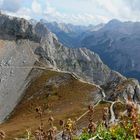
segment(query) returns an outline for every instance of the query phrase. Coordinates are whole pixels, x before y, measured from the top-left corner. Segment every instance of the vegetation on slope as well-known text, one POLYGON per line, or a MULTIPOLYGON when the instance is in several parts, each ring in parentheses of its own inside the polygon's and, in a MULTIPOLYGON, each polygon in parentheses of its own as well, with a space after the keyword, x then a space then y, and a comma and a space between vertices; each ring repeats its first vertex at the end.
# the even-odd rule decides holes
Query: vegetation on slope
MULTIPOLYGON (((60 123, 61 128, 62 126, 62 130, 60 133, 56 134, 56 128, 53 124, 54 119, 51 116, 49 119, 50 124, 50 128, 47 130, 46 131, 43 127, 43 121, 40 121, 40 127, 34 132, 36 132, 35 135, 30 136, 31 139, 40 140, 53 140, 57 139, 68 140, 113 140, 139 140, 140 138, 140 117, 138 113, 138 106, 134 103, 132 101, 128 100, 125 105, 126 105, 126 110, 125 114, 124 112, 121 113, 116 121, 117 122, 110 122, 110 117, 109 108, 107 107, 104 108, 103 116, 103 120, 97 123, 94 122, 93 119, 95 117, 94 106, 90 105, 86 114, 88 114, 88 122, 89 122, 86 128, 83 128, 83 129, 82 133, 77 134, 78 129, 77 128, 77 121, 74 121, 70 119, 66 119, 68 120, 66 121, 61 120, 60 123), (59 137, 57 136, 60 135, 59 137)), ((41 118, 41 114, 40 116, 40 120, 42 120, 41 118)), ((42 114, 40 111, 39 114, 41 113, 42 114)))
MULTIPOLYGON (((39 119, 38 121, 38 116, 36 114, 35 108, 40 106, 44 111, 43 116, 43 120, 47 129, 48 125, 48 119, 50 116, 54 116, 55 120, 54 124, 58 124, 59 120, 62 119, 66 119, 70 117, 70 118, 74 119, 78 116, 79 116, 85 111, 88 104, 93 101, 94 96, 94 92, 95 94, 97 89, 95 86, 87 84, 80 82, 72 77, 70 74, 66 74, 52 71, 46 71, 42 73, 42 74, 32 81, 30 85, 26 91, 24 96, 22 100, 16 108, 8 120, 0 126, 1 130, 5 131, 6 135, 7 135, 7 139, 12 139, 16 137, 21 136, 26 132, 26 129, 31 129, 31 131, 33 131, 38 128, 39 119), (58 83, 55 83, 55 78, 58 83)), ((101 112, 100 110, 98 114, 102 113, 101 112)))
POLYGON ((70 74, 66 74, 52 71, 45 71, 31 82, 30 86, 28 87, 22 100, 11 115, 9 119, 4 123, 0 127, 0 134, 0 138, 3 139, 10 140, 16 138, 23 138, 29 140, 53 140, 57 139, 80 140, 86 140, 90 139, 95 140, 140 140, 140 119, 137 105, 129 100, 125 104, 119 103, 114 104, 113 108, 116 118, 116 122, 110 122, 111 115, 110 108, 110 103, 102 102, 95 107, 91 105, 94 97, 93 94, 97 92, 97 87, 79 81, 73 78, 70 74), (89 105, 88 110, 86 109, 89 105))

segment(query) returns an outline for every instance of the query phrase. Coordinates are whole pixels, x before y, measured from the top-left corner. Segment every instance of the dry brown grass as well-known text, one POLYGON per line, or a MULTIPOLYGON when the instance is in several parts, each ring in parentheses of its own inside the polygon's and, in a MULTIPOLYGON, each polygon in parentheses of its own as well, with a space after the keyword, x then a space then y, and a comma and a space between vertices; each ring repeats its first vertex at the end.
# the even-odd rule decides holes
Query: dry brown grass
MULTIPOLYGON (((92 85, 86 84, 74 79, 73 77, 68 74, 69 79, 63 84, 62 84, 58 87, 51 85, 50 86, 46 88, 46 81, 51 78, 54 77, 59 76, 63 76, 63 73, 60 73, 52 71, 46 71, 42 73, 42 75, 33 80, 31 84, 27 90, 26 89, 25 95, 21 102, 19 104, 15 109, 10 118, 10 119, 0 126, 0 129, 5 131, 7 135, 7 139, 11 139, 18 136, 23 135, 26 129, 31 128, 32 132, 33 131, 38 127, 39 121, 36 114, 35 109, 38 106, 43 106, 43 107, 45 111, 43 116, 43 120, 46 128, 48 124, 48 120, 49 116, 54 116, 55 120, 54 124, 58 124, 59 120, 63 119, 64 120, 68 118, 72 118, 74 119, 79 116, 87 109, 87 105, 93 100, 93 93, 91 96, 91 91, 96 91, 96 87, 92 85), (51 96, 48 96, 48 88, 52 92, 51 96)), ((95 119, 95 121, 100 119, 102 115, 102 109, 105 105, 98 107, 97 106, 97 111, 95 119)), ((83 120, 78 123, 82 125, 82 124, 86 123, 83 117, 83 120)))

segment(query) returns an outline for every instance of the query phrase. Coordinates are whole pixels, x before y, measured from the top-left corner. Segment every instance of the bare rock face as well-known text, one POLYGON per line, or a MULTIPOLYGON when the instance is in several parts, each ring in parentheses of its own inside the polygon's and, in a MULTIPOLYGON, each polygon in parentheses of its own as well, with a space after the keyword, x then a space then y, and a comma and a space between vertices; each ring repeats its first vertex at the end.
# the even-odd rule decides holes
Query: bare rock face
MULTIPOLYGON (((88 81, 89 82, 94 83, 99 85, 103 85, 109 82, 113 81, 117 78, 120 78, 118 79, 122 80, 126 78, 124 77, 116 72, 115 72, 111 70, 104 64, 103 63, 98 55, 85 48, 76 48, 76 49, 64 47, 62 44, 60 44, 55 36, 47 30, 46 34, 47 34, 45 38, 43 37, 45 36, 44 33, 43 34, 40 47, 36 49, 35 53, 39 55, 47 62, 45 63, 50 64, 59 69, 63 71, 67 71, 72 72, 76 74, 84 80, 88 81)), ((46 28, 43 24, 39 26, 44 26, 41 28, 46 28)), ((42 33, 42 32, 40 33, 41 35, 42 33)))
POLYGON ((7 16, 2 14, 0 14, 0 38, 2 39, 11 40, 15 39, 13 40, 22 39, 27 39, 35 41, 39 41, 39 39, 35 33, 35 32, 32 25, 26 20, 22 18, 22 19, 14 17, 7 16))
POLYGON ((29 47, 37 46, 36 45, 36 44, 32 42, 24 40, 21 40, 17 42, 13 41, 7 41, 0 40, 0 92, 0 122, 4 120, 6 116, 8 116, 11 112, 15 107, 20 100, 23 94, 23 92, 28 84, 28 76, 31 70, 32 70, 32 66, 34 65, 35 61, 31 54, 29 49, 27 46, 28 43, 29 47))
POLYGON ((118 99, 119 98, 125 101, 126 99, 130 98, 134 101, 138 103, 139 103, 140 99, 140 86, 138 80, 134 79, 128 79, 124 80, 117 84, 109 84, 104 87, 101 87, 105 89, 105 93, 107 94, 106 97, 107 100, 114 100, 114 101, 118 99))
POLYGON ((14 17, 7 16, 2 14, 0 14, 0 92, 0 122, 3 122, 8 115, 12 112, 21 99, 24 93, 24 91, 28 85, 30 81, 30 74, 33 68, 36 61, 32 53, 33 53, 35 49, 39 46, 39 43, 35 43, 40 41, 40 40, 39 36, 37 36, 33 27, 27 20, 14 17))

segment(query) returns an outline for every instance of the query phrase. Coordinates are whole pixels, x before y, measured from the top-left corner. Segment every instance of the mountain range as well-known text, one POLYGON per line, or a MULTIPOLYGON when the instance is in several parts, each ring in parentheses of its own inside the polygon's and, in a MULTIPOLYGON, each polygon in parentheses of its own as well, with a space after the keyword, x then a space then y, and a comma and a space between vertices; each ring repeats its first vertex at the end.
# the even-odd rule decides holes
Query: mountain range
MULTIPOLYGON (((75 35, 70 36, 69 35, 72 31, 67 32, 63 30, 66 25, 62 25, 64 26, 60 28, 59 27, 59 24, 47 23, 46 24, 49 29, 57 35, 59 40, 68 47, 72 47, 77 48, 82 47, 87 48, 96 53, 100 56, 104 63, 110 67, 111 69, 115 70, 128 77, 131 77, 136 78, 140 80, 140 61, 139 63, 140 57, 139 53, 140 49, 140 22, 129 22, 131 21, 126 22, 122 22, 118 20, 114 19, 105 24, 101 24, 96 26, 92 26, 91 28, 82 27, 87 30, 81 30, 81 33, 78 34, 78 38, 74 36, 75 35), (78 44, 72 44, 77 40, 78 44), (68 37, 64 39, 65 35, 70 37, 68 37), (58 27, 59 29, 59 33, 58 31, 58 27)), ((77 32, 73 34, 75 34, 78 32, 74 31, 77 32)))
POLYGON ((56 34, 59 40, 63 45, 68 47, 77 48, 81 46, 80 44, 81 44, 82 39, 83 39, 91 33, 89 32, 95 31, 99 29, 104 26, 104 24, 100 24, 96 26, 93 25, 85 26, 76 25, 63 23, 52 22, 48 22, 44 20, 41 20, 42 23, 49 29, 50 29, 50 31, 56 34))
MULTIPOLYGON (((78 105, 82 104, 86 105, 91 102, 96 103, 101 100, 115 100, 119 98, 125 101, 129 96, 134 101, 138 103, 140 100, 140 87, 139 82, 135 79, 128 79, 124 76, 117 72, 111 69, 103 63, 98 54, 90 50, 91 46, 90 45, 80 48, 73 47, 73 48, 65 46, 64 44, 59 42, 59 36, 51 31, 47 27, 48 25, 43 21, 37 22, 33 24, 29 21, 22 18, 13 17, 2 14, 0 14, 0 92, 0 121, 1 123, 13 117, 18 112, 19 117, 26 116, 26 112, 29 119, 34 116, 29 110, 36 107, 34 106, 42 104, 47 106, 47 102, 53 102, 53 97, 55 96, 54 106, 52 108, 53 111, 55 107, 62 107, 67 105, 70 110, 72 109, 78 111, 77 107, 69 103, 69 97, 76 105, 76 94, 79 99, 78 105), (88 94, 88 98, 82 98, 87 96, 88 94), (60 98, 63 100, 59 102, 60 98), (28 111, 24 111, 28 109, 28 111)), ((82 35, 83 31, 88 36, 90 36, 97 33, 102 35, 103 29, 108 27, 106 25, 102 25, 94 27, 87 27, 83 30, 81 26, 76 26, 77 30, 75 30, 75 26, 70 25, 71 28, 66 28, 64 33, 74 30, 80 34, 82 35), (88 29, 90 32, 86 33, 88 29)), ((6 131, 9 125, 13 124, 13 118, 7 125, 3 127, 6 131)), ((86 38, 84 38, 80 44, 84 44, 86 38)), ((59 113, 56 115, 60 115, 61 111, 55 112, 59 113)), ((24 126, 24 122, 22 122, 22 130, 24 126)), ((116 34, 111 36, 114 39, 116 34)), ((91 42, 92 45, 96 42, 91 42)))

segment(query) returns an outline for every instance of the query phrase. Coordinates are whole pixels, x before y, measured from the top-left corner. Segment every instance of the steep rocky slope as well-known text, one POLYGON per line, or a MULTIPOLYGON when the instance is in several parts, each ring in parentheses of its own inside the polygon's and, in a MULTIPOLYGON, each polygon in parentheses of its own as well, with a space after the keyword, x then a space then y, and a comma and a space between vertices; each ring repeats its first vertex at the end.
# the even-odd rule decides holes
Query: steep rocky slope
POLYGON ((94 83, 99 85, 103 85, 116 80, 117 78, 119 82, 120 79, 120 81, 125 79, 126 78, 116 72, 111 70, 104 64, 103 63, 98 55, 85 48, 76 48, 76 49, 64 47, 63 45, 59 43, 57 38, 55 35, 48 31, 45 25, 41 23, 37 23, 35 27, 35 30, 36 32, 40 37, 41 38, 40 45, 35 51, 35 53, 41 57, 46 63, 46 64, 54 67, 59 69, 59 70, 72 72, 76 74, 78 76, 89 82, 94 83))
POLYGON ((100 55, 100 56, 104 63, 108 65, 111 69, 115 70, 128 77, 131 77, 136 78, 140 80, 140 65, 139 61, 140 57, 139 53, 140 49, 140 22, 122 22, 118 20, 113 20, 105 24, 101 24, 96 26, 92 26, 92 28, 88 28, 82 27, 81 28, 80 32, 77 31, 77 26, 73 25, 73 29, 65 28, 70 26, 68 24, 50 23, 46 23, 46 26, 53 32, 57 35, 59 40, 64 44, 69 47, 77 48, 80 47, 85 47, 100 55), (74 35, 71 34, 73 33, 74 35))
POLYGON ((30 44, 30 47, 34 47, 34 49, 37 45, 34 43, 29 41, 21 40, 17 42, 13 41, 7 41, 9 40, 3 41, 5 40, 0 40, 0 92, 1 90, 0 95, 0 121, 4 120, 7 115, 9 115, 9 114, 20 100, 22 94, 29 82, 28 76, 35 62, 35 59, 30 55, 30 51, 28 47, 27 48, 27 44, 30 44))
POLYGON ((0 15, 0 92, 1 90, 0 97, 0 122, 2 122, 11 112, 15 107, 20 100, 23 94, 23 93, 30 81, 30 78, 28 78, 33 66, 36 61, 32 55, 30 49, 35 50, 36 47, 38 47, 38 44, 30 40, 34 40, 34 34, 32 31, 32 26, 26 21, 27 20, 10 17, 4 15, 0 15))
MULTIPOLYGON (((77 79, 92 83, 92 84, 96 84, 100 85, 104 88, 107 93, 104 93, 108 96, 105 98, 113 100, 116 98, 111 98, 113 92, 117 86, 127 80, 127 79, 118 73, 109 69, 101 60, 98 55, 84 48, 74 49, 67 48, 60 44, 56 36, 47 29, 45 25, 40 22, 33 26, 29 22, 24 19, 21 19, 4 15, 0 15, 0 29, 2 29, 0 33, 1 40, 0 47, 0 60, 1 64, 0 66, 1 72, 0 76, 1 78, 0 91, 1 89, 0 97, 1 95, 0 102, 1 107, 0 110, 0 121, 2 122, 13 110, 19 102, 24 95, 24 92, 30 84, 32 84, 31 80, 33 75, 33 77, 37 76, 37 72, 33 74, 33 69, 46 69, 51 68, 57 71, 69 72, 73 74, 77 79)), ((126 87, 132 84, 133 93, 131 93, 132 97, 137 97, 134 99, 139 101, 138 96, 140 94, 139 90, 140 88, 138 82, 133 83, 133 79, 131 83, 126 84, 126 87)), ((96 98, 95 103, 100 99, 96 98)), ((126 96, 128 96, 129 92, 126 92, 126 96)), ((99 94, 97 91, 94 96, 99 94)), ((125 91, 125 88, 122 88, 122 91, 125 91)), ((117 96, 121 96, 118 93, 117 96)), ((102 91, 102 95, 104 95, 102 91)))

